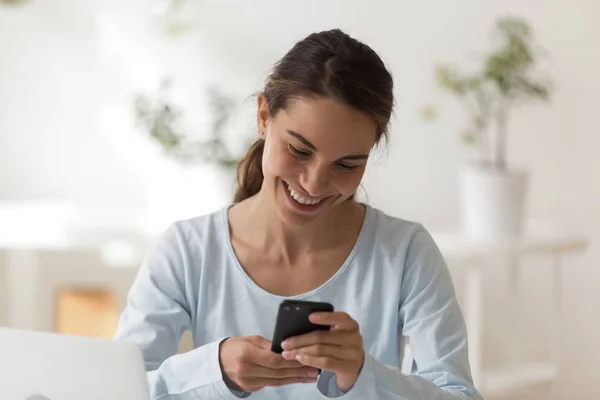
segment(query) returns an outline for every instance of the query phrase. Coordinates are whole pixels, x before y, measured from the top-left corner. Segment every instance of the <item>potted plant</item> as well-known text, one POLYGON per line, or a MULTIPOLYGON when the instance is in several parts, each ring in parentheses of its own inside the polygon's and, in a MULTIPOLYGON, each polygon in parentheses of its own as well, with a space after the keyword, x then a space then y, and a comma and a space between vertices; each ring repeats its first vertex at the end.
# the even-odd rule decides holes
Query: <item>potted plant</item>
POLYGON ((208 135, 199 135, 195 132, 186 132, 179 123, 183 113, 177 106, 168 99, 168 93, 171 84, 169 80, 163 80, 158 92, 154 98, 144 94, 137 94, 135 101, 135 111, 136 119, 154 141, 161 146, 166 155, 184 164, 207 163, 212 163, 226 170, 233 170, 237 164, 239 157, 233 156, 226 139, 225 129, 234 105, 233 101, 215 88, 210 88, 207 93, 209 100, 211 119, 212 123, 208 135))
POLYGON ((159 151, 158 157, 151 158, 152 162, 148 166, 148 180, 146 187, 150 217, 155 221, 156 229, 161 229, 168 223, 174 220, 192 217, 215 210, 232 202, 235 180, 235 171, 238 162, 247 148, 244 144, 248 137, 228 137, 228 123, 234 111, 235 102, 216 88, 211 88, 206 92, 209 109, 205 112, 210 122, 204 127, 184 123, 185 112, 170 98, 170 80, 164 80, 156 94, 138 94, 135 99, 134 107, 137 124, 159 151))
MULTIPOLYGON (((478 147, 480 157, 476 162, 468 164, 460 173, 461 217, 463 230, 468 236, 484 239, 515 236, 521 233, 529 175, 525 170, 514 168, 507 162, 507 147, 510 114, 515 108, 537 100, 549 100, 550 92, 549 82, 533 77, 538 52, 535 47, 531 28, 524 19, 509 16, 498 19, 494 32, 496 47, 486 55, 480 68, 473 73, 462 73, 447 65, 438 65, 436 69, 436 81, 440 88, 454 95, 465 109, 469 119, 468 125, 462 133, 462 140, 466 145, 478 147)), ((425 117, 433 118, 436 112, 433 107, 423 109, 425 117)))

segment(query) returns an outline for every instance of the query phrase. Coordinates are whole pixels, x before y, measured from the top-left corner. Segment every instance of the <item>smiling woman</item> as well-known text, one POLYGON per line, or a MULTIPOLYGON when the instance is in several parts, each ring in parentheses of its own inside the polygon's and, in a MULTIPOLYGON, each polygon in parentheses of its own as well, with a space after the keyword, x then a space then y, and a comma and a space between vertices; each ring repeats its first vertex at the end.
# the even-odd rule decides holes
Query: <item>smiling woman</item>
MULTIPOLYGON (((258 122, 264 149, 261 162, 264 179, 261 188, 261 197, 270 198, 279 216, 291 227, 309 223, 326 214, 334 207, 352 198, 361 181, 370 150, 378 139, 376 126, 370 116, 330 98, 298 97, 289 104, 287 109, 279 111, 274 117, 268 106, 266 96, 260 95, 258 99, 258 122)), ((240 199, 246 196, 243 184, 244 178, 242 168, 240 175, 240 199)))
POLYGON ((239 188, 234 201, 239 202, 257 193, 261 189, 263 178, 261 164, 268 131, 273 129, 273 123, 281 130, 274 134, 288 133, 309 151, 304 151, 288 141, 288 149, 293 155, 306 160, 314 153, 318 153, 317 147, 305 135, 327 144, 337 146, 341 143, 351 144, 354 139, 359 139, 359 155, 343 154, 336 164, 338 168, 353 170, 361 166, 342 162, 346 160, 366 160, 371 149, 385 135, 394 104, 392 78, 379 56, 369 47, 342 34, 339 30, 312 35, 295 45, 275 67, 258 99, 258 120, 260 136, 238 167, 239 188), (282 119, 292 126, 283 127, 279 113, 287 114, 282 119), (293 123, 303 127, 292 130, 293 123))
POLYGON ((251 396, 257 399, 318 399, 343 396, 349 400, 436 399, 441 400, 480 399, 469 370, 466 330, 447 267, 429 233, 419 224, 395 218, 353 199, 373 148, 385 137, 394 102, 392 77, 374 50, 339 30, 315 33, 300 41, 276 65, 257 101, 257 139, 238 167, 238 188, 233 204, 211 214, 174 223, 148 257, 129 295, 129 302, 121 318, 117 337, 137 343, 144 351, 152 398, 205 399, 232 399, 251 396), (281 354, 270 351, 277 311, 282 300, 327 301, 338 311, 310 314, 310 322, 330 328, 286 339, 281 354), (400 349, 404 335, 410 338, 415 377, 400 373, 400 349), (191 330, 195 348, 186 354, 175 355, 182 331, 191 330))

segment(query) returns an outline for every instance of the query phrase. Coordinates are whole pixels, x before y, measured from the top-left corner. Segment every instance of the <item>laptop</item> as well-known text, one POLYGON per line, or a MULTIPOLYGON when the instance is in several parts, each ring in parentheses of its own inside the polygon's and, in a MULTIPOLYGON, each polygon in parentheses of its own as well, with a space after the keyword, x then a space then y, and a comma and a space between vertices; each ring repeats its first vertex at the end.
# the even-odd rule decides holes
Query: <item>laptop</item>
POLYGON ((0 399, 8 400, 149 400, 145 368, 141 350, 133 344, 108 340, 51 333, 0 328, 0 399))

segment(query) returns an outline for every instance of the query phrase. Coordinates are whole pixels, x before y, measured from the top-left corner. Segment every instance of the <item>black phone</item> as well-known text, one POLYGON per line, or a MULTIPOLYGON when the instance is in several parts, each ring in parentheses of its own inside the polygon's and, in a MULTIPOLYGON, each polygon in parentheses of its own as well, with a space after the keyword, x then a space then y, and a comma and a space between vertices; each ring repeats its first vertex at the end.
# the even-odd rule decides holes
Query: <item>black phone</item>
POLYGON ((304 334, 317 330, 329 330, 331 326, 313 324, 309 319, 310 314, 316 312, 333 312, 334 308, 332 304, 324 302, 305 301, 297 300, 284 300, 279 307, 273 337, 271 350, 276 353, 282 353, 281 343, 287 338, 304 334))

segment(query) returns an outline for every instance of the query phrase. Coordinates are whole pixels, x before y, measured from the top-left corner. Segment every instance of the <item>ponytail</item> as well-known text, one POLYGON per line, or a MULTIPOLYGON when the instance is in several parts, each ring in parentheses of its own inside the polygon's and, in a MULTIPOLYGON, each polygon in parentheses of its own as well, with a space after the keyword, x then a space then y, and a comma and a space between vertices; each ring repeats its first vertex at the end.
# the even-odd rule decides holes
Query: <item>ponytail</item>
POLYGON ((246 155, 239 163, 237 167, 237 186, 234 198, 234 203, 238 203, 256 194, 260 191, 264 178, 262 167, 262 160, 264 148, 264 139, 258 139, 249 149, 246 155))

